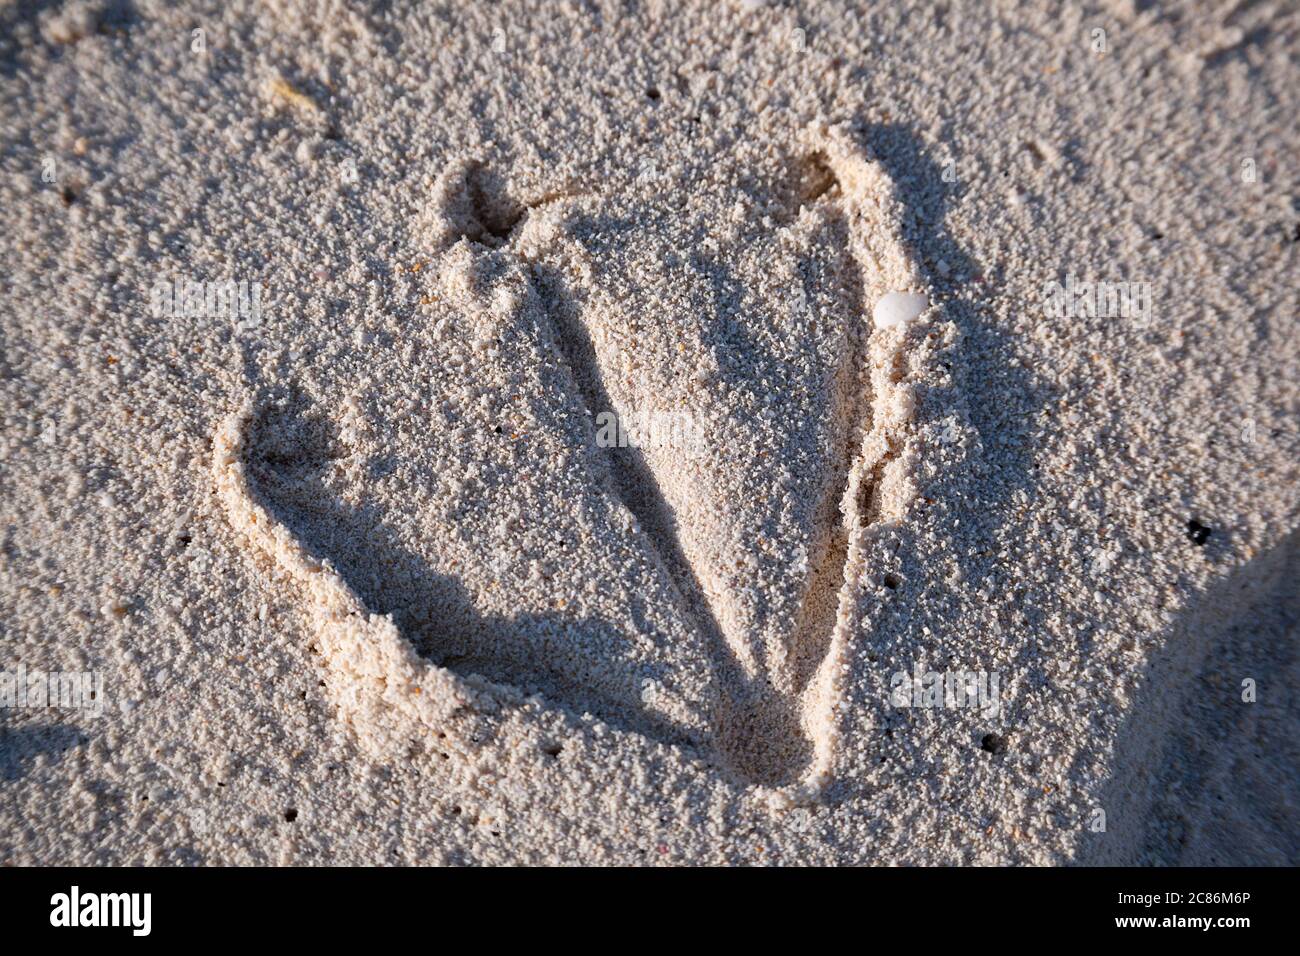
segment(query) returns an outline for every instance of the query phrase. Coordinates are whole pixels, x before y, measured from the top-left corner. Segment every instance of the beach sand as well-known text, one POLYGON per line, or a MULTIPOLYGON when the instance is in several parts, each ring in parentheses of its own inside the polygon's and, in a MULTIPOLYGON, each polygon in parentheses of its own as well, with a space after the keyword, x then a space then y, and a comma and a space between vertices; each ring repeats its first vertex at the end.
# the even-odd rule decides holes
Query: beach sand
POLYGON ((137 1, 0 7, 0 336, 0 741, 0 863, 224 864, 1294 864, 1300 861, 1297 671, 1300 473, 1298 11, 1284 3, 839 5, 782 3, 229 4, 178 9, 137 1), (18 693, 20 669, 96 690, 55 707, 18 693))

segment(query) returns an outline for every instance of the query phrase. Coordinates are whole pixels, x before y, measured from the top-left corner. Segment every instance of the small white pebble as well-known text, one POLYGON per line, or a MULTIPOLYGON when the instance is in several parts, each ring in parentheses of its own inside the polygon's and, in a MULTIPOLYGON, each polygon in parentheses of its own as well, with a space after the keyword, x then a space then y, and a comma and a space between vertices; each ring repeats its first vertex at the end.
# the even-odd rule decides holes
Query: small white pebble
POLYGON ((925 295, 917 293, 891 292, 883 296, 876 304, 873 311, 874 325, 878 328, 892 328, 901 327, 911 322, 929 307, 929 300, 925 295))

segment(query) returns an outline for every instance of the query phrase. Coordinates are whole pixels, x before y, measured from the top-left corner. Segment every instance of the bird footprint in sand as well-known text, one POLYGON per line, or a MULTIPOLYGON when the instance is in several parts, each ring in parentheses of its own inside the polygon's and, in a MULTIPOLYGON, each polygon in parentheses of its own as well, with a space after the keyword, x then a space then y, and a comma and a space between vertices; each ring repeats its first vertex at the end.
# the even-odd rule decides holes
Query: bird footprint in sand
POLYGON ((863 535, 902 514, 908 492, 903 457, 908 409, 899 386, 901 329, 870 327, 870 306, 887 292, 915 288, 916 276, 901 247, 888 177, 840 131, 821 131, 777 181, 721 181, 690 191, 615 186, 598 193, 559 189, 527 204, 510 200, 503 179, 479 163, 450 166, 439 179, 424 229, 435 252, 422 271, 423 319, 403 328, 402 341, 368 351, 366 368, 247 405, 222 425, 215 443, 215 480, 233 520, 306 589, 340 708, 369 744, 411 737, 411 724, 432 729, 469 700, 501 697, 502 686, 671 744, 692 746, 741 781, 813 794, 830 772, 839 664, 854 635, 863 535), (735 188, 737 199, 730 221, 716 223, 716 190, 735 188))

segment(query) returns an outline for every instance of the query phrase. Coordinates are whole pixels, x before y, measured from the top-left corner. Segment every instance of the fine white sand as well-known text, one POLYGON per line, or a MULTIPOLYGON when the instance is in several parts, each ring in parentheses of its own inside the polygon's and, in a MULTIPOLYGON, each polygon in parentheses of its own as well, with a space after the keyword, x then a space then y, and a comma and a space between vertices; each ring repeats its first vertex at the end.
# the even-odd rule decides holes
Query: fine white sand
POLYGON ((1300 14, 1289 4, 1033 4, 559 3, 340 5, 239 3, 180 9, 141 1, 0 7, 0 304, 0 669, 98 675, 96 706, 0 708, 0 863, 1300 863, 1297 721, 1300 193, 1295 170, 1300 14), (178 310, 161 289, 189 282, 233 291, 178 310), (980 688, 976 699, 927 693, 937 679, 980 688))

